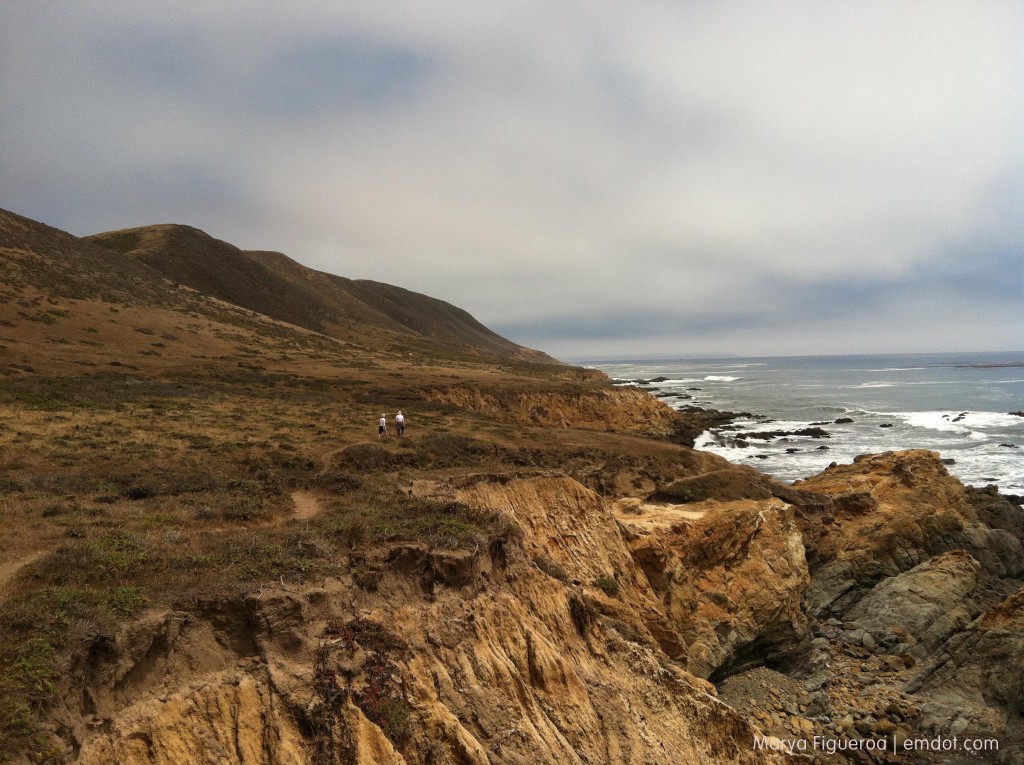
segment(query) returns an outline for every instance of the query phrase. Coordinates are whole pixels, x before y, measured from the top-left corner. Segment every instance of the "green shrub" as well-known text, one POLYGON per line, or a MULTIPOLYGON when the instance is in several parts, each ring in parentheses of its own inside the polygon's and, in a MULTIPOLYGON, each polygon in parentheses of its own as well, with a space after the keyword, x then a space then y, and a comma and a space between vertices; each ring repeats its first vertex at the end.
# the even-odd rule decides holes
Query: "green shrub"
POLYGON ((33 638, 15 645, 2 645, 0 664, 0 762, 6 762, 8 756, 18 751, 37 749, 43 744, 39 722, 39 713, 51 700, 56 690, 56 682, 60 675, 56 666, 53 646, 41 638, 33 638))
POLYGON ((490 515, 483 515, 460 503, 439 501, 410 497, 393 491, 386 493, 369 487, 367 491, 361 491, 354 495, 347 495, 317 521, 319 527, 331 537, 344 541, 349 547, 364 543, 414 541, 445 549, 455 549, 470 545, 486 533, 485 529, 496 520, 490 515))
POLYGON ((144 588, 128 586, 109 589, 107 596, 107 601, 110 608, 115 614, 123 618, 127 618, 135 614, 149 603, 149 598, 144 588))
POLYGON ((260 481, 245 479, 239 479, 238 478, 228 480, 225 485, 228 490, 253 495, 259 495, 263 493, 264 487, 260 481))
POLYGON ((611 575, 601 575, 595 581, 595 585, 610 597, 616 597, 620 591, 620 586, 616 578, 611 575))

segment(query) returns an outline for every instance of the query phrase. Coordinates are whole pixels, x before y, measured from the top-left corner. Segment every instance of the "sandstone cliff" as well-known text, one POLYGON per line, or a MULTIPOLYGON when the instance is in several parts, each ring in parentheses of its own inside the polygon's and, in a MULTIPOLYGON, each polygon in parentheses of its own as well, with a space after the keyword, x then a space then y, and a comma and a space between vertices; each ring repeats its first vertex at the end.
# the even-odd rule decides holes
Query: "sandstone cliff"
MULTIPOLYGON (((793 504, 774 496, 733 500, 734 481, 714 482, 727 498, 672 503, 625 497, 613 503, 556 471, 465 474, 413 484, 412 493, 425 499, 455 502, 494 520, 490 537, 464 549, 440 549, 417 543, 351 547, 344 555, 344 576, 299 585, 280 580, 231 600, 200 603, 190 612, 154 608, 109 638, 98 636, 64 676, 64 705, 55 716, 77 763, 133 765, 190 762, 290 764, 363 763, 763 763, 787 761, 785 752, 756 749, 754 741, 767 734, 783 739, 906 740, 914 736, 988 735, 1003 745, 983 761, 1009 763, 1021 750, 1020 597, 1006 572, 1019 570, 1016 536, 980 521, 968 494, 929 452, 879 455, 801 483, 793 504), (815 596, 836 587, 836 560, 848 577, 838 598, 815 596), (841 617, 818 620, 823 604, 841 617), (933 522, 946 531, 935 543, 933 522)), ((897 762, 928 762, 905 754, 897 762)))
POLYGON ((725 663, 738 664, 744 656, 762 661, 775 649, 789 645, 801 638, 809 625, 800 603, 810 581, 801 538, 794 524, 793 508, 776 499, 726 502, 709 501, 681 506, 629 506, 619 517, 631 538, 630 549, 662 605, 669 623, 680 633, 688 648, 688 669, 706 678, 725 663))
POLYGON ((467 763, 704 762, 767 763, 785 761, 784 755, 753 750, 754 727, 715 698, 712 686, 688 673, 662 649, 685 650, 602 498, 567 478, 472 479, 444 490, 483 512, 500 514, 505 531, 474 551, 443 553, 414 545, 375 550, 354 562, 351 577, 303 588, 269 587, 231 603, 210 604, 202 617, 158 610, 126 628, 109 643, 97 643, 69 683, 85 682, 64 712, 82 763, 354 763, 447 762, 467 763), (369 569, 379 574, 370 581, 358 575, 369 569))
POLYGON ((540 391, 492 390, 462 385, 431 390, 427 396, 436 402, 450 404, 500 422, 563 428, 579 428, 666 437, 675 432, 679 417, 675 411, 644 391, 629 388, 585 389, 570 394, 563 390, 547 392, 540 391))

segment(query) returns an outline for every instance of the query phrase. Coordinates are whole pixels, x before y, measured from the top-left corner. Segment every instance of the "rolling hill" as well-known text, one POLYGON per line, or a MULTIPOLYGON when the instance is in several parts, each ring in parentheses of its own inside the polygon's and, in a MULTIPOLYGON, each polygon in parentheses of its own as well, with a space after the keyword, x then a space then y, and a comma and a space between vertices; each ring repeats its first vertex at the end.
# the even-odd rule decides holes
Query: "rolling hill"
POLYGON ((416 362, 490 364, 513 362, 557 364, 545 354, 518 346, 486 328, 468 313, 448 303, 392 285, 353 280, 308 269, 281 253, 244 251, 188 226, 164 225, 79 237, 0 209, 0 371, 8 375, 21 371, 64 372, 85 367, 185 368, 212 361, 235 363, 301 362, 330 355, 332 363, 358 365, 398 357, 416 362))
POLYGON ((280 252, 245 251, 194 228, 178 225, 157 225, 103 233, 85 237, 85 241, 124 255, 132 262, 144 264, 173 282, 191 287, 199 292, 279 320, 342 340, 364 344, 383 343, 385 348, 400 351, 411 345, 414 352, 426 345, 436 345, 451 353, 492 356, 529 361, 552 362, 549 356, 517 345, 494 333, 463 310, 448 303, 400 287, 367 280, 354 280, 307 268, 280 252))
MULTIPOLYGON (((961 732, 998 745, 971 762, 1022 762, 1020 666, 1024 663, 1024 534, 1019 507, 994 490, 965 487, 948 473, 939 454, 921 450, 866 455, 790 486, 679 443, 707 413, 680 413, 639 387, 618 387, 598 372, 552 363, 493 334, 460 309, 404 289, 315 272, 278 253, 245 252, 183 226, 158 226, 80 238, 7 212, 0 214, 0 763, 307 765, 594 763, 778 765, 789 761, 781 741, 850 741, 830 762, 863 762, 852 742, 940 741, 961 732), (410 428, 401 437, 376 431, 381 411, 391 423, 400 407, 410 428)), ((936 762, 930 750, 884 759, 906 765, 936 762)))

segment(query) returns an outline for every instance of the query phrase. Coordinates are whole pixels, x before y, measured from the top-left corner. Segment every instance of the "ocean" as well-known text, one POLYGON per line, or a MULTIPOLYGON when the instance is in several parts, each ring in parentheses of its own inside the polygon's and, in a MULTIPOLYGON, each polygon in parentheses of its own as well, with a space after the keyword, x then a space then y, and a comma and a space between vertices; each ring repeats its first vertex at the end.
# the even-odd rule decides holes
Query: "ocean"
POLYGON ((1024 410, 1024 353, 976 353, 739 358, 663 361, 581 362, 606 373, 622 385, 636 385, 636 380, 667 379, 649 384, 653 393, 677 409, 689 405, 755 415, 700 435, 695 446, 790 482, 819 472, 833 462, 847 463, 860 454, 917 448, 936 450, 947 462, 948 470, 966 484, 977 486, 996 485, 1003 494, 1024 495, 1024 418, 1010 413, 1024 410), (790 435, 756 436, 778 430, 790 435), (791 432, 810 429, 803 436, 791 432))

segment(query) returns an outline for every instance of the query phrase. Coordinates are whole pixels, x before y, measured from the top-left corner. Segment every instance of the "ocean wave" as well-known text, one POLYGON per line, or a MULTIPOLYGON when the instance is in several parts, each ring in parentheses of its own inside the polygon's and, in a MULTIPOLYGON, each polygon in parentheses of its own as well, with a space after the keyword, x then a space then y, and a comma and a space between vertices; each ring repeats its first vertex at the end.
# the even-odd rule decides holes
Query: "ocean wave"
MULTIPOLYGON (((921 412, 899 412, 892 415, 901 419, 908 424, 915 427, 967 435, 979 430, 1009 428, 1021 426, 1021 418, 1013 415, 994 412, 923 411, 921 412)), ((983 434, 982 438, 988 437, 983 434)))
POLYGON ((877 381, 861 383, 855 385, 845 386, 854 389, 880 388, 895 387, 924 386, 957 385, 961 385, 962 381, 950 380, 927 380, 925 381, 901 381, 897 382, 889 381, 877 381))
POLYGON ((832 462, 849 463, 861 454, 920 448, 932 450, 953 461, 947 470, 969 485, 999 484, 1000 491, 1024 495, 1024 418, 1007 414, 1021 406, 1018 384, 1021 374, 933 373, 913 360, 892 359, 888 368, 866 368, 886 361, 876 360, 848 370, 791 368, 775 369, 770 363, 761 370, 742 369, 742 363, 620 366, 609 372, 619 378, 670 377, 660 383, 664 390, 679 394, 689 387, 705 388, 690 399, 667 397, 668 405, 680 409, 693 405, 733 411, 751 411, 771 416, 774 422, 742 417, 725 429, 704 432, 696 441, 699 448, 770 474, 783 481, 791 481, 820 472, 832 462), (795 430, 810 426, 812 421, 832 433, 826 442, 795 437, 786 439, 744 439, 749 446, 742 447, 734 441, 740 433, 770 430, 795 430), (851 423, 826 425, 839 418, 851 418, 851 423))
POLYGON ((928 367, 914 366, 912 367, 895 367, 875 369, 863 370, 865 371, 873 373, 896 372, 926 370, 928 367))

